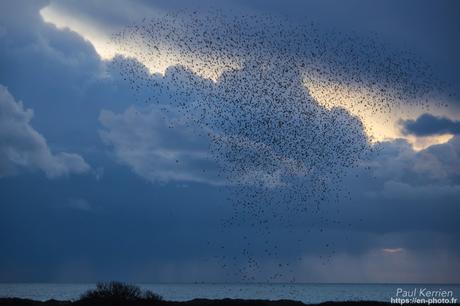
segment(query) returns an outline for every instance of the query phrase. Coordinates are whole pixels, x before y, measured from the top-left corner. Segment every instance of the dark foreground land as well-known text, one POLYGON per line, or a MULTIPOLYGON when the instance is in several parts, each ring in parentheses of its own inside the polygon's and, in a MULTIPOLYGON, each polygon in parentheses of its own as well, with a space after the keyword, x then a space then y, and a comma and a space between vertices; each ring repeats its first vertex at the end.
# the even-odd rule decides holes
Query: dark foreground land
POLYGON ((349 302, 327 302, 319 304, 305 304, 301 302, 286 300, 271 301, 267 300, 252 300, 230 299, 213 300, 209 299, 196 299, 189 301, 182 302, 164 301, 131 301, 127 300, 119 301, 101 299, 93 300, 62 301, 55 300, 37 301, 28 299, 10 298, 0 298, 0 305, 3 306, 97 306, 113 305, 118 306, 296 306, 317 305, 332 306, 351 305, 355 306, 386 305, 395 305, 384 302, 363 301, 349 302))
POLYGON ((196 299, 182 302, 174 301, 166 301, 160 296, 150 291, 142 291, 139 287, 118 282, 98 283, 96 289, 90 290, 81 296, 80 299, 73 301, 61 301, 57 300, 39 301, 17 298, 0 298, 0 306, 296 306, 317 305, 330 306, 351 305, 355 306, 372 305, 396 305, 387 302, 361 301, 327 302, 316 304, 305 304, 299 301, 285 300, 272 301, 268 300, 217 299, 196 299))

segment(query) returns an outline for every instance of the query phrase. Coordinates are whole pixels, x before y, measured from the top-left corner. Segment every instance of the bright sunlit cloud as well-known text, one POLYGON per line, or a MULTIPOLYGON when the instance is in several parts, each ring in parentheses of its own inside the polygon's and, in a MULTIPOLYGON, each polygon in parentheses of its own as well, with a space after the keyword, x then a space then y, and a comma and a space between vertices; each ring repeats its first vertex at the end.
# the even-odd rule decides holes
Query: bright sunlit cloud
MULTIPOLYGON (((310 82, 305 81, 305 85, 308 89, 311 96, 321 105, 329 109, 333 107, 343 107, 352 114, 360 118, 363 123, 365 131, 372 143, 377 143, 382 141, 400 138, 406 139, 412 146, 414 150, 419 151, 433 145, 446 143, 454 136, 450 134, 429 136, 422 137, 411 135, 404 135, 401 131, 399 120, 415 119, 427 111, 426 109, 415 107, 404 103, 382 110, 377 109, 379 101, 375 101, 373 97, 374 93, 369 92, 362 88, 358 90, 338 84, 331 86, 324 86, 322 82, 310 82)), ((447 110, 443 109, 430 109, 429 112, 436 115, 446 115, 447 110)))
MULTIPOLYGON (((174 52, 174 47, 158 45, 158 56, 149 56, 148 47, 142 48, 142 44, 128 41, 126 45, 136 46, 131 48, 121 48, 111 41, 111 35, 121 29, 105 27, 86 17, 76 16, 51 4, 40 11, 41 16, 45 21, 54 25, 60 29, 69 29, 77 33, 92 44, 99 56, 104 60, 111 60, 118 54, 129 58, 133 58, 146 66, 150 73, 158 73, 164 75, 167 68, 178 64, 183 65, 201 77, 215 81, 219 78, 222 73, 230 68, 237 68, 237 64, 224 62, 220 65, 211 66, 195 56, 174 52)), ((361 119, 368 137, 372 143, 399 138, 405 138, 415 150, 422 150, 432 145, 446 143, 454 136, 449 134, 424 137, 419 137, 411 135, 403 135, 398 124, 398 120, 415 119, 427 110, 421 109, 415 109, 408 106, 394 107, 383 112, 376 110, 363 101, 372 99, 371 94, 362 89, 357 90, 338 84, 327 87, 319 80, 315 82, 306 82, 305 85, 308 89, 311 96, 322 105, 328 109, 338 106, 344 108, 361 119)), ((429 110, 435 114, 443 114, 443 110, 429 110)))
POLYGON ((91 22, 91 20, 85 20, 71 15, 50 5, 40 10, 40 14, 45 22, 53 24, 59 29, 69 29, 77 33, 93 45, 96 51, 103 60, 111 60, 115 55, 115 48, 109 44, 109 35, 97 25, 91 22))
POLYGON ((102 60, 111 60, 117 55, 135 59, 144 65, 149 71, 152 74, 158 73, 164 75, 168 67, 180 64, 183 65, 198 75, 204 78, 216 81, 225 70, 236 68, 235 64, 225 62, 220 65, 215 65, 211 67, 208 63, 198 58, 174 51, 173 47, 158 45, 159 50, 158 55, 154 56, 149 55, 149 51, 147 47, 143 48, 133 41, 126 41, 123 45, 131 45, 133 48, 121 48, 111 40, 111 35, 121 30, 116 28, 110 28, 94 22, 89 18, 73 15, 64 10, 51 4, 40 10, 40 14, 45 22, 55 25, 59 29, 69 29, 77 33, 90 43, 102 60), (193 66, 188 64, 193 62, 193 66))

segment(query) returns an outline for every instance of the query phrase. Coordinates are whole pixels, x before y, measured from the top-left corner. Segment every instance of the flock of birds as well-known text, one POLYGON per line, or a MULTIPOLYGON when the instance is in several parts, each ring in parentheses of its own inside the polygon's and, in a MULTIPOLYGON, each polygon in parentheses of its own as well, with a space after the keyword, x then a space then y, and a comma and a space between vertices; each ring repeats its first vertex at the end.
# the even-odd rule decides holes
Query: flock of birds
MULTIPOLYGON (((219 12, 180 12, 142 21, 126 28, 112 37, 112 41, 121 55, 114 60, 123 77, 140 99, 161 109, 166 117, 171 110, 180 113, 184 121, 209 140, 211 153, 220 170, 220 175, 227 183, 233 205, 233 215, 222 221, 222 230, 240 232, 238 254, 225 250, 229 247, 221 244, 217 252, 223 267, 242 281, 255 281, 264 267, 260 258, 279 260, 276 271, 267 277, 269 281, 293 280, 295 262, 282 262, 283 242, 295 236, 299 254, 309 244, 308 237, 314 233, 320 234, 331 226, 340 225, 340 206, 329 203, 338 203, 350 194, 340 182, 350 169, 357 168, 362 160, 374 153, 375 149, 359 115, 363 111, 379 114, 391 112, 402 105, 425 108, 428 104, 424 97, 434 89, 433 78, 428 67, 408 53, 393 50, 372 37, 363 38, 338 32, 321 30, 314 24, 295 25, 279 17, 263 16, 227 16, 219 12), (354 102, 355 112, 333 105, 321 104, 309 94, 308 84, 316 83, 326 91, 334 91, 338 86, 364 92, 368 98, 354 102), (286 232, 280 238, 276 229, 286 232), (241 266, 241 257, 245 258, 246 264, 241 266)), ((334 243, 325 241, 323 262, 327 263, 335 254, 334 243)))

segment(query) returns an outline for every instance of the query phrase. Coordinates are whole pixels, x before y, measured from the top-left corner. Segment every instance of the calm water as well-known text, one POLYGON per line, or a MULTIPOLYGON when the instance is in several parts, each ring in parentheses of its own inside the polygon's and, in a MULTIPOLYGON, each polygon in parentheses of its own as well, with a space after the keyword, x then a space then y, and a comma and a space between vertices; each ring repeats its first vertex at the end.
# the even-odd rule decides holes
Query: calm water
MULTIPOLYGON (((460 297, 460 285, 433 285, 425 284, 403 285, 393 284, 389 285, 375 284, 138 284, 144 289, 149 289, 161 295, 164 299, 180 301, 189 300, 196 298, 209 298, 214 299, 223 298, 268 299, 272 300, 285 299, 297 300, 307 303, 316 303, 335 300, 341 301, 348 300, 372 300, 389 301, 391 297, 395 297, 396 289, 401 288, 405 290, 425 288, 432 290, 452 290, 456 298, 460 297)), ((86 289, 94 288, 95 284, 44 284, 0 284, 0 297, 17 297, 44 300, 52 299, 65 300, 77 299, 86 289)))

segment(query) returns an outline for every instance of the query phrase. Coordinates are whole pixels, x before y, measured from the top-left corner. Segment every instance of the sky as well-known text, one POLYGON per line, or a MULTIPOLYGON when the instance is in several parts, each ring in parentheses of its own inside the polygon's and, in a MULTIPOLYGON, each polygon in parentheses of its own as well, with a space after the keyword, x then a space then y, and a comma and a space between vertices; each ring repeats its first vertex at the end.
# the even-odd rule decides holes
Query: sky
POLYGON ((0 2, 0 282, 91 282, 110 279, 137 282, 397 282, 460 283, 460 200, 460 57, 460 4, 455 1, 301 1, 128 1, 124 0, 106 1, 19 1, 0 2), (256 101, 267 101, 278 93, 287 103, 273 107, 258 103, 256 114, 278 119, 288 111, 301 109, 307 100, 311 112, 319 114, 314 121, 277 122, 278 132, 268 131, 264 124, 246 120, 237 103, 261 89, 256 101), (218 16, 244 24, 239 43, 226 45, 222 52, 195 50, 183 53, 181 39, 167 39, 170 27, 182 30, 178 38, 194 39, 208 30, 215 45, 229 37, 218 35, 224 26, 213 24, 218 16), (286 70, 305 62, 298 54, 311 54, 310 45, 296 36, 276 37, 277 21, 288 31, 310 37, 314 32, 324 50, 321 60, 306 60, 307 69, 294 73, 292 87, 277 86, 292 76, 286 70), (158 52, 144 42, 131 41, 118 33, 143 33, 150 28, 161 43, 158 52), (266 64, 267 75, 276 75, 276 81, 254 77, 251 61, 266 64), (261 38, 264 49, 243 49, 244 43, 261 38), (318 140, 311 152, 302 145, 312 138, 318 140), (212 95, 220 102, 217 108, 204 102, 212 95), (196 27, 196 22, 210 17, 212 22, 196 27), (234 135, 243 122, 250 127, 234 135), (270 22, 262 31, 257 21, 270 22), (379 69, 391 60, 395 65, 379 69))

